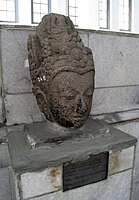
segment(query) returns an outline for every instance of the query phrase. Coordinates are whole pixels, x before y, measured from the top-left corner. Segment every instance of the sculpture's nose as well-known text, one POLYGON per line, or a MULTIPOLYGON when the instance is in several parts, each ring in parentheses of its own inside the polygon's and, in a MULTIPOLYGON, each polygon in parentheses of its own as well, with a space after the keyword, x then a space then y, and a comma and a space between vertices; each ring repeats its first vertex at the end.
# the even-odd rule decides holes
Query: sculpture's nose
POLYGON ((76 112, 80 114, 84 114, 87 110, 86 104, 85 103, 83 99, 83 97, 80 97, 78 100, 76 111, 76 112))

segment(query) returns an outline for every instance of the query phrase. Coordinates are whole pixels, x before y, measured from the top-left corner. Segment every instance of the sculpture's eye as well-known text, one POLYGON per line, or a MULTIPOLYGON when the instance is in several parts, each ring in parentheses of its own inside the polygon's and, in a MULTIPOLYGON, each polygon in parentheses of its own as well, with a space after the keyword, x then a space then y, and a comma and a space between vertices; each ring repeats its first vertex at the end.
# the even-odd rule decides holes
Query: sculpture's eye
POLYGON ((76 95, 75 91, 67 91, 63 93, 62 96, 63 97, 67 100, 71 100, 75 99, 77 94, 76 95))
POLYGON ((64 97, 68 100, 72 100, 75 99, 75 96, 73 95, 69 96, 64 97))

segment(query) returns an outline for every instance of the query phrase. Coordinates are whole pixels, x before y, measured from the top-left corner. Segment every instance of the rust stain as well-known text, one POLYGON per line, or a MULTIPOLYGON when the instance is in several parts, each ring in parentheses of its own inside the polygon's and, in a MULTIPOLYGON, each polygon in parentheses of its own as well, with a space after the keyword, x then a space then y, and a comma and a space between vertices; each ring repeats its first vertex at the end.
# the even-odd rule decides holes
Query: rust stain
POLYGON ((60 176, 61 172, 60 168, 52 168, 54 169, 50 170, 50 174, 49 174, 53 187, 57 189, 58 190, 62 189, 61 188, 61 185, 59 185, 58 177, 60 176))
POLYGON ((54 179, 59 175, 60 175, 60 170, 57 168, 53 168, 50 172, 50 176, 54 179))

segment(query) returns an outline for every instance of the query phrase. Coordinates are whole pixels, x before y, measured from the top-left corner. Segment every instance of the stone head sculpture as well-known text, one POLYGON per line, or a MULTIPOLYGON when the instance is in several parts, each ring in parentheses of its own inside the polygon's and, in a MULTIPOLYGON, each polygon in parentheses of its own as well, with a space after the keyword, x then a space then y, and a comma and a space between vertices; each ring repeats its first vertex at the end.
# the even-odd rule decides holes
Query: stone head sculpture
POLYGON ((63 126, 68 127, 73 127, 77 128, 82 126, 87 119, 90 113, 92 101, 92 97, 94 88, 94 65, 92 53, 90 49, 84 46, 84 45, 76 30, 75 29, 73 24, 69 17, 57 14, 50 14, 45 16, 44 16, 41 22, 37 28, 36 35, 30 35, 28 41, 28 53, 30 73, 33 85, 33 92, 36 97, 39 107, 41 111, 46 117, 49 121, 55 122, 63 126))

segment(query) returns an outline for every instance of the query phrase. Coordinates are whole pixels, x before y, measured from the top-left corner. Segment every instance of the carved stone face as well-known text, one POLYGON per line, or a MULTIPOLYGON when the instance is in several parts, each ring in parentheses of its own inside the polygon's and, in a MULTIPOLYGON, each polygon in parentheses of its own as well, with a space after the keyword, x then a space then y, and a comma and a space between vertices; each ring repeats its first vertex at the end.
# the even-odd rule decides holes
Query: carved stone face
POLYGON ((46 118, 52 122, 56 122, 61 125, 65 127, 73 127, 77 128, 82 126, 86 121, 91 109, 92 102, 92 98, 94 87, 94 75, 95 71, 93 57, 91 49, 85 47, 83 43, 70 18, 62 15, 56 14, 51 14, 44 16, 38 27, 35 35, 30 35, 28 39, 28 53, 30 74, 31 76, 33 88, 33 93, 36 97, 39 108, 46 118))
POLYGON ((70 127, 74 126, 76 128, 80 127, 84 124, 87 119, 91 109, 92 97, 94 88, 93 71, 91 71, 81 75, 80 75, 74 72, 62 72, 57 75, 53 80, 51 85, 50 86, 50 109, 54 118, 56 122, 63 126, 70 127))

